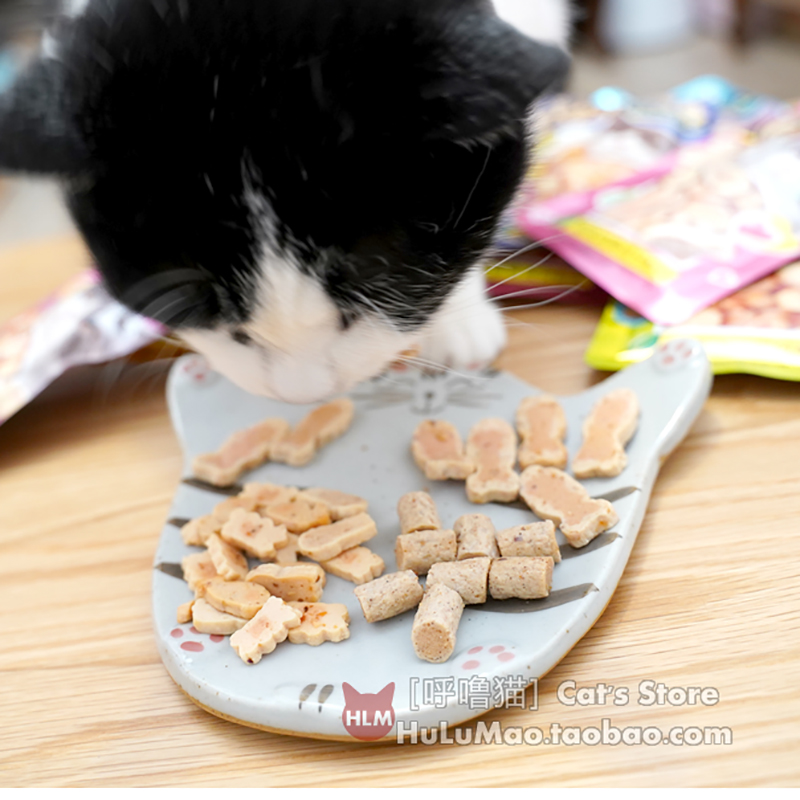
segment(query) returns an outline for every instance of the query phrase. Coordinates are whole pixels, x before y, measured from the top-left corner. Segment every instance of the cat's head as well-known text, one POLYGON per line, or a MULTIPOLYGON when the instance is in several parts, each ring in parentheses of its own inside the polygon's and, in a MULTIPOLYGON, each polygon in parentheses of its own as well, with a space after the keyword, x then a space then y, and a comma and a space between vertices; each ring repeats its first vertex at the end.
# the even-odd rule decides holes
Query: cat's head
POLYGON ((68 204, 113 294, 133 309, 176 330, 216 368, 249 391, 309 403, 376 374, 423 335, 487 248, 499 218, 526 169, 528 108, 534 99, 563 80, 569 60, 562 48, 528 38, 496 16, 490 0, 162 0, 89 0, 85 10, 56 29, 41 57, 0 100, 0 168, 56 173, 64 180, 68 204))

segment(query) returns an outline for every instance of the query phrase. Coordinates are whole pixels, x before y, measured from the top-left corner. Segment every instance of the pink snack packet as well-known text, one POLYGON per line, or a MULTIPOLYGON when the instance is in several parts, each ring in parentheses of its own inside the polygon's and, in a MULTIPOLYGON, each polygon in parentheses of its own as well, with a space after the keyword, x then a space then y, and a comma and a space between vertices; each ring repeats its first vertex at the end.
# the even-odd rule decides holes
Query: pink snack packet
POLYGON ((135 314, 112 298, 103 287, 99 274, 91 269, 79 274, 41 304, 14 317, 0 326, 0 425, 35 397, 70 367, 85 364, 96 364, 127 355, 156 340, 164 334, 164 329, 159 323, 135 314))
POLYGON ((520 208, 519 225, 533 239, 547 239, 547 246, 618 300, 654 322, 667 325, 684 322, 703 309, 800 256, 800 133, 789 118, 776 122, 757 135, 737 123, 720 124, 709 139, 681 148, 674 171, 634 187, 608 189, 594 195, 589 212, 553 221, 532 207, 520 208))

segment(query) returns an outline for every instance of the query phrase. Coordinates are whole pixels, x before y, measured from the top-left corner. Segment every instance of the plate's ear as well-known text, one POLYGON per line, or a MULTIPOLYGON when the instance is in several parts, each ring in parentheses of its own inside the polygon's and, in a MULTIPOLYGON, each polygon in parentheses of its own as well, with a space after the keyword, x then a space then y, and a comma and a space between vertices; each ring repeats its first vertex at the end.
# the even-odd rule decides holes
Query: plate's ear
POLYGON ((90 164, 89 151, 77 127, 71 104, 76 101, 70 90, 67 67, 58 59, 40 58, 30 64, 9 89, 0 96, 0 170, 63 175, 77 175, 86 171, 90 164))
POLYGON ((569 70, 570 58, 564 50, 557 46, 533 40, 493 14, 475 13, 455 18, 442 32, 442 49, 433 51, 425 66, 426 73, 421 92, 420 122, 427 128, 425 135, 431 139, 446 138, 467 141, 479 139, 525 118, 531 103, 544 93, 561 89, 569 70))

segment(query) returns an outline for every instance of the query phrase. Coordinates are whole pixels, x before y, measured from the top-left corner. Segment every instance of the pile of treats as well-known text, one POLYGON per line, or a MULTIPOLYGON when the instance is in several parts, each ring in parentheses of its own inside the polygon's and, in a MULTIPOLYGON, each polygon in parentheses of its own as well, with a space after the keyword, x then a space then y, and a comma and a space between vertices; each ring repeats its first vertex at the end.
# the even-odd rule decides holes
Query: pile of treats
MULTIPOLYGON (((429 480, 465 479, 467 496, 473 503, 512 502, 520 496, 542 521, 497 532, 490 518, 481 514, 465 515, 456 520, 452 530, 443 529, 433 499, 424 491, 404 495, 397 506, 402 531, 394 548, 399 571, 355 588, 367 622, 385 620, 418 606, 412 629, 412 643, 418 657, 436 664, 447 660, 454 651, 458 626, 465 606, 492 599, 540 599, 551 592, 553 567, 562 560, 555 533, 557 523, 571 547, 583 547, 619 520, 609 501, 592 499, 580 483, 562 470, 567 466, 565 413, 556 400, 548 396, 526 398, 519 406, 516 422, 522 444, 519 448, 515 430, 502 419, 484 419, 471 428, 465 450, 457 430, 448 422, 428 419, 417 427, 411 445, 415 461, 429 480), (427 575, 425 590, 419 582, 419 575, 427 575), (520 476, 514 469, 518 460, 523 470, 520 476)), ((639 407, 635 393, 623 388, 601 397, 583 425, 583 443, 571 466, 576 477, 617 476, 627 464, 625 448, 638 425, 639 407)))
POLYGON ((230 643, 244 662, 254 664, 287 638, 290 642, 318 645, 326 641, 338 642, 349 638, 349 616, 345 605, 320 602, 328 573, 360 585, 384 573, 384 560, 362 545, 377 534, 376 525, 367 512, 367 502, 361 498, 333 490, 318 488, 301 491, 292 487, 251 483, 239 494, 216 505, 211 514, 189 521, 180 531, 185 544, 206 548, 185 558, 182 563, 184 577, 196 598, 178 609, 178 623, 192 623, 200 633, 231 635, 230 643), (248 558, 263 562, 252 569, 248 558), (298 561, 301 555, 317 563, 298 561))

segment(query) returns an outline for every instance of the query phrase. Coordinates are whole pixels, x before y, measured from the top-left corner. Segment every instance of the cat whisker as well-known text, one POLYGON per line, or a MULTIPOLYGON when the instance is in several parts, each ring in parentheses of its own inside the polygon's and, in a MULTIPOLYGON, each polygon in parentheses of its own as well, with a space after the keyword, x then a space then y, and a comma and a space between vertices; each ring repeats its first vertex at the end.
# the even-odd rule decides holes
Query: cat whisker
POLYGON ((553 297, 535 303, 512 306, 505 310, 504 309, 504 314, 508 311, 516 311, 541 307, 558 301, 581 289, 589 283, 588 279, 586 279, 580 283, 570 287, 565 291, 553 297))
POLYGON ((500 261, 492 265, 485 269, 485 275, 493 270, 502 266, 511 260, 538 248, 542 245, 546 243, 565 236, 562 232, 533 242, 522 247, 516 251, 505 257, 500 261))
POLYGON ((549 261, 555 254, 550 252, 536 263, 498 282, 493 282, 492 287, 493 289, 506 284, 541 267, 549 261))

